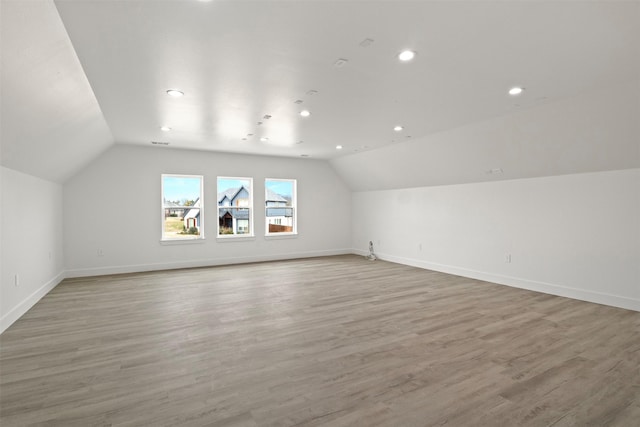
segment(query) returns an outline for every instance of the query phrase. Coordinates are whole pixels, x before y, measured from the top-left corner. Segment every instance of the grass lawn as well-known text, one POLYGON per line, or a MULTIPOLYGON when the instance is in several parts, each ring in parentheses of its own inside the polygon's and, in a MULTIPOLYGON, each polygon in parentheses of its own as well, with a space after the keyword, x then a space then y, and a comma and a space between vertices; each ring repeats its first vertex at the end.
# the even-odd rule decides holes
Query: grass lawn
POLYGON ((183 223, 184 225, 182 218, 178 217, 169 217, 165 218, 164 230, 168 233, 175 232, 175 233, 184 231, 183 230, 183 223))

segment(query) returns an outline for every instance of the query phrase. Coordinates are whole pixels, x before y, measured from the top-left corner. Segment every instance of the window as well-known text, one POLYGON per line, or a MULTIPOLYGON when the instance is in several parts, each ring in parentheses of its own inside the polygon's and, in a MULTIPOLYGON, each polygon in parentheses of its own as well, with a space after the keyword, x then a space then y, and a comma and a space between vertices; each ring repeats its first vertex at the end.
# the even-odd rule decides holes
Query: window
POLYGON ((265 225, 266 235, 289 234, 297 234, 296 207, 296 180, 290 179, 265 179, 265 215, 266 223, 265 225))
POLYGON ((252 191, 252 178, 224 177, 218 177, 217 184, 218 224, 218 236, 228 237, 235 236, 253 236, 252 226, 253 222, 252 211, 253 202, 252 191))
POLYGON ((191 240, 204 238, 203 217, 203 177, 190 175, 173 175, 163 174, 161 179, 162 195, 162 240, 191 240))

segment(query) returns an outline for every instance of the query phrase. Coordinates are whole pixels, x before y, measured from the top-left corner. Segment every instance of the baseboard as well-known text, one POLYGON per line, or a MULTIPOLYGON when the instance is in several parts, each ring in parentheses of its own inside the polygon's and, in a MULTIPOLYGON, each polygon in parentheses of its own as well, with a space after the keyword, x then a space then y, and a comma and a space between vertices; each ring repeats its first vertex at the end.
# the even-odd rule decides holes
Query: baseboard
MULTIPOLYGON (((486 272, 448 265, 429 262, 421 260, 395 256, 386 254, 375 253, 379 259, 396 263, 475 279, 508 286, 554 295, 636 311, 640 312, 640 300, 616 295, 586 290, 555 284, 486 272)), ((352 253, 365 256, 369 252, 353 249, 352 253)))
MULTIPOLYGON (((214 260, 208 259, 163 263, 105 267, 84 269, 75 269, 61 272, 30 295, 6 314, 0 318, 0 334, 4 331, 23 315, 44 296, 58 285, 65 278, 81 277, 174 269, 225 265, 284 260, 325 256, 352 254, 366 256, 369 252, 357 249, 338 249, 332 250, 314 251, 245 257, 239 257, 219 258, 214 260)), ((400 264, 462 276, 508 286, 601 304, 632 310, 640 312, 640 300, 614 295, 524 279, 420 260, 376 253, 379 259, 400 264)))
POLYGON ((0 333, 4 332, 4 331, 22 316, 43 297, 58 285, 61 281, 65 279, 65 272, 63 271, 47 282, 42 286, 0 318, 0 333))
POLYGON ((233 257, 210 259, 205 259, 147 264, 143 264, 76 269, 71 269, 66 271, 66 277, 72 278, 130 273, 165 270, 188 268, 207 267, 227 265, 295 259, 349 254, 353 253, 351 249, 336 249, 334 250, 327 250, 263 255, 243 257, 233 257))

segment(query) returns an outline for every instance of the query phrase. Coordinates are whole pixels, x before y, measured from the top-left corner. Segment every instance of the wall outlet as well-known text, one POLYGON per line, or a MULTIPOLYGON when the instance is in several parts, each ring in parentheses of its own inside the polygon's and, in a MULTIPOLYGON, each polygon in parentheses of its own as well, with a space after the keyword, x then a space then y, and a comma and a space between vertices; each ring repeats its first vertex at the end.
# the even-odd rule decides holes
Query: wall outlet
POLYGON ((506 254, 505 257, 505 263, 511 263, 511 254, 506 254))
POLYGON ((14 277, 14 286, 17 287, 18 287, 19 283, 19 275, 16 273, 14 277))
POLYGON ((97 256, 100 257, 104 256, 104 252, 103 249, 98 249, 97 252, 97 256))
POLYGON ((418 250, 421 251, 422 251, 422 243, 419 243, 418 246, 418 250))

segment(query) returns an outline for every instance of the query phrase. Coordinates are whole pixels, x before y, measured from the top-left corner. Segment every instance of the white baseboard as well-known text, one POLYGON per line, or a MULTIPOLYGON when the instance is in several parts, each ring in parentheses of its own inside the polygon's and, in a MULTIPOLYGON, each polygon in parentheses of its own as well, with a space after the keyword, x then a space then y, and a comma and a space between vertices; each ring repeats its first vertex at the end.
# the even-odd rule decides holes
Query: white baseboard
MULTIPOLYGON (((219 258, 214 260, 208 259, 163 263, 76 269, 61 272, 0 318, 0 333, 4 332, 7 328, 23 315, 44 296, 58 285, 66 277, 70 278, 174 269, 225 265, 272 261, 349 254, 368 256, 368 251, 356 249, 338 249, 332 250, 316 251, 244 257, 219 258)), ((405 265, 457 275, 513 287, 622 308, 640 312, 640 300, 609 294, 580 289, 480 271, 408 258, 376 253, 379 259, 405 265)))
MULTIPOLYGON (((375 253, 379 259, 401 264, 485 281, 508 286, 554 295, 636 311, 640 312, 640 300, 616 295, 581 289, 515 277, 441 264, 384 254, 375 253)), ((365 256, 369 253, 355 248, 352 253, 365 256)))
POLYGON ((71 278, 95 276, 152 271, 187 268, 204 267, 250 263, 316 257, 350 254, 354 251, 350 249, 336 249, 334 250, 327 250, 303 252, 276 254, 270 254, 244 257, 234 257, 210 259, 200 259, 196 260, 129 265, 76 269, 71 269, 66 271, 66 277, 71 278))
POLYGON ((60 272, 60 273, 47 282, 0 318, 0 333, 4 332, 11 325, 22 316, 42 298, 53 289, 66 277, 64 272, 60 272))

